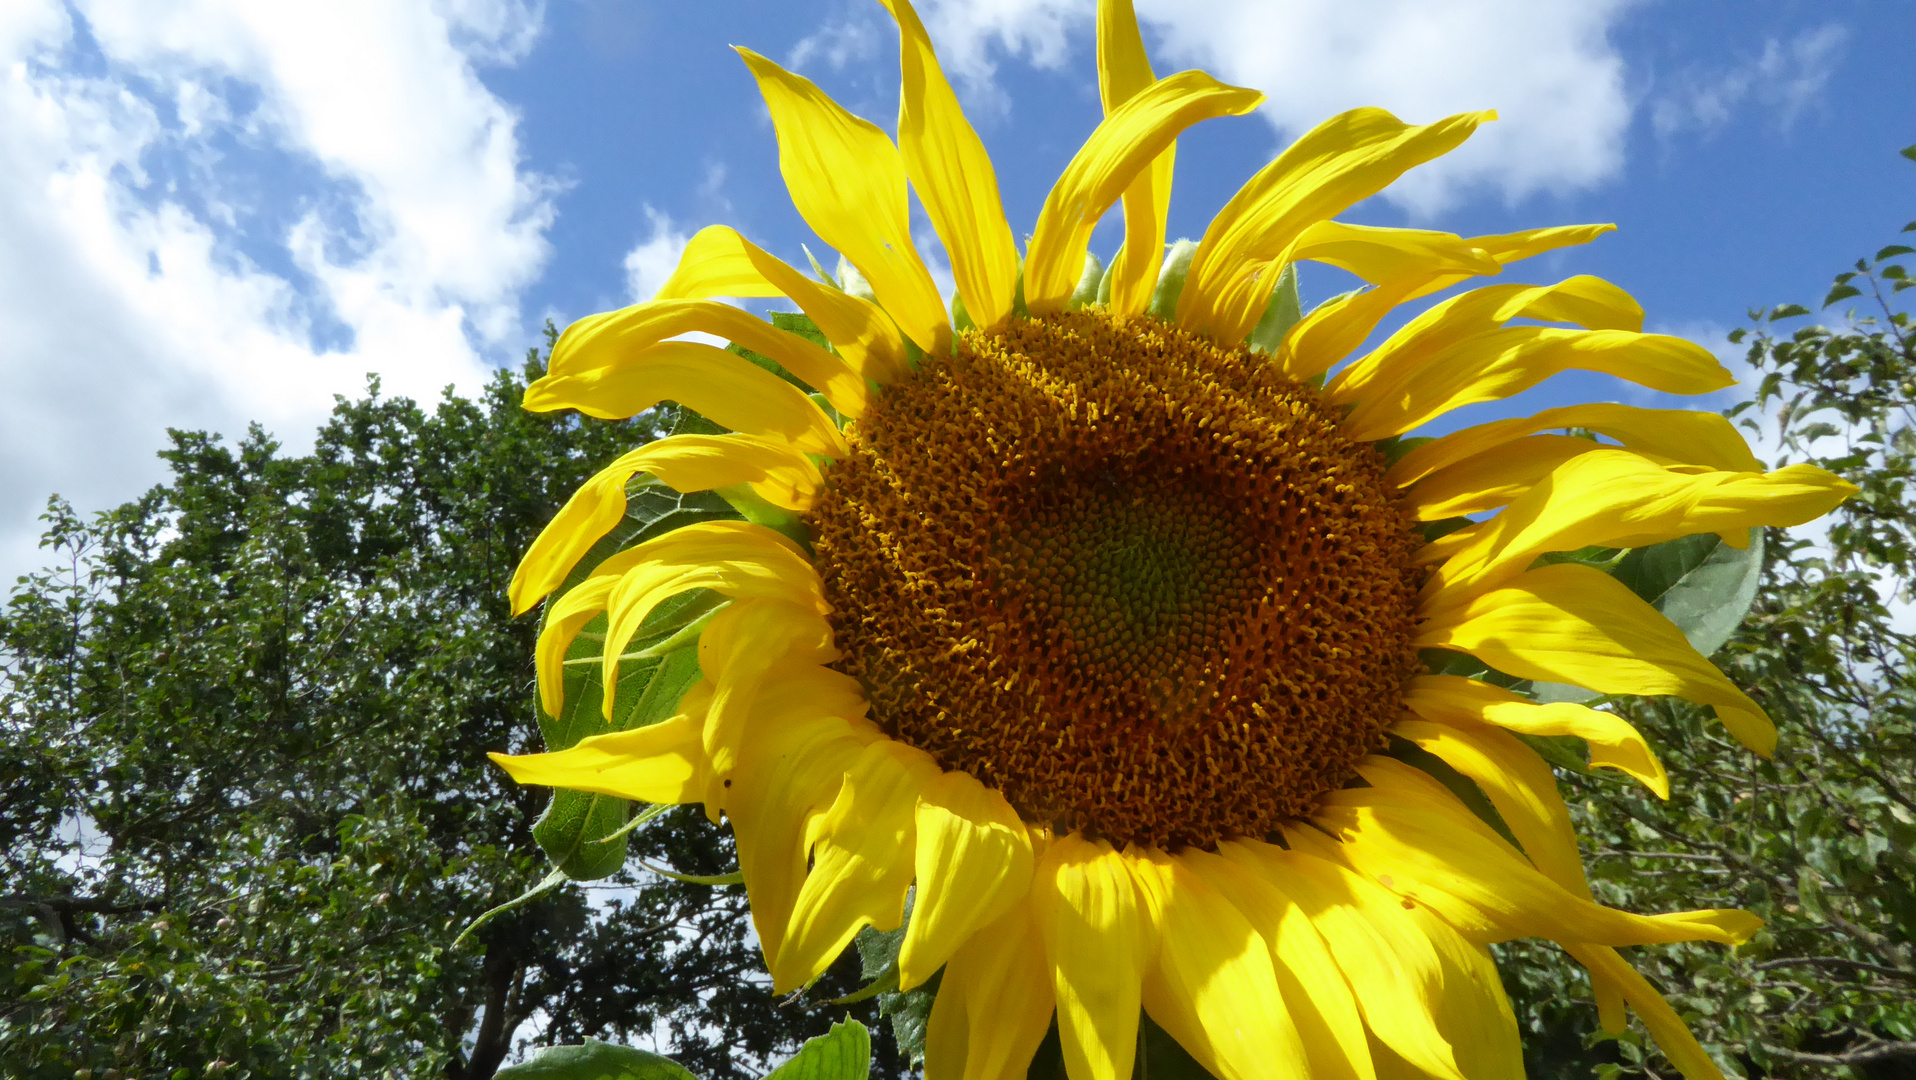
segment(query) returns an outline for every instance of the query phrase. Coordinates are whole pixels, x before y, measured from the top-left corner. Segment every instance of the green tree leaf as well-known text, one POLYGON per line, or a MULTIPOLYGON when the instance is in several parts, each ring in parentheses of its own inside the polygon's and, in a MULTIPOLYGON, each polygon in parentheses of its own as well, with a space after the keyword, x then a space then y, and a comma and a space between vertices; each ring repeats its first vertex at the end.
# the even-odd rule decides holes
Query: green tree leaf
POLYGON ((697 1080, 692 1074, 668 1058, 633 1048, 613 1044, 588 1038, 583 1045, 550 1046, 525 1063, 501 1069, 495 1075, 496 1080, 697 1080))

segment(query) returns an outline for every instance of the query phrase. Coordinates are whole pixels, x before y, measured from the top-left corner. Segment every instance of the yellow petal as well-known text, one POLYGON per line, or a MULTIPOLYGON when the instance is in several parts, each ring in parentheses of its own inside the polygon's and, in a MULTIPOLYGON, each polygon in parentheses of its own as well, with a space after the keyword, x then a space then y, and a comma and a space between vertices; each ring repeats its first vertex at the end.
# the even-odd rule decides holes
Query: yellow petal
POLYGON ((1053 974, 1062 1051, 1069 1080, 1130 1080, 1134 1063, 1143 976, 1156 951, 1156 942, 1147 940, 1147 926, 1138 909, 1138 899, 1123 857, 1104 841, 1089 841, 1075 834, 1057 840, 1038 860, 1031 897, 1053 974))
POLYGON ((1604 693, 1671 695, 1714 707, 1718 718, 1742 744, 1765 757, 1774 750, 1775 729, 1761 709, 1692 647, 1676 627, 1617 580, 1591 567, 1565 563, 1541 567, 1430 618, 1421 626, 1416 642, 1419 648, 1448 648, 1469 653, 1495 669, 1521 678, 1570 683, 1604 693))
POLYGON ((1407 323, 1378 347, 1343 370, 1328 385, 1338 404, 1349 404, 1361 399, 1375 387, 1386 387, 1431 356, 1503 326, 1512 319, 1522 317, 1559 321, 1575 321, 1589 329, 1639 330, 1643 313, 1632 297, 1614 285, 1594 276, 1578 275, 1549 286, 1509 284, 1482 287, 1442 301, 1407 323))
POLYGON ((1628 450, 1598 448, 1565 461, 1474 534, 1472 542, 1453 554, 1426 582, 1423 595, 1450 604, 1520 573, 1544 552, 1577 550, 1586 546, 1637 547, 1704 532, 1744 534, 1751 527, 1797 525, 1823 515, 1856 490, 1855 486, 1815 466, 1794 465, 1768 473, 1676 470, 1667 468, 1628 450))
POLYGON ((1451 233, 1423 230, 1366 226, 1325 219, 1309 226, 1296 238, 1285 261, 1315 261, 1342 269, 1373 284, 1395 282, 1413 275, 1442 274, 1462 277, 1499 273, 1501 265, 1471 242, 1451 233))
POLYGON ((1418 521, 1435 521, 1478 513, 1508 505, 1569 459, 1601 448, 1605 445, 1577 436, 1534 435, 1499 446, 1424 478, 1406 493, 1405 504, 1418 521))
POLYGON ((667 400, 679 402, 724 427, 749 434, 787 439, 803 451, 842 458, 850 451, 836 426, 800 389, 735 354, 695 341, 668 341, 654 346, 631 362, 560 376, 548 375, 527 387, 523 407, 540 412, 570 408, 601 419, 624 419, 667 400))
POLYGON ((1258 841, 1236 840, 1220 844, 1218 852, 1279 889, 1299 906, 1328 947, 1350 989, 1369 1029, 1378 1040, 1424 1072, 1448 1080, 1478 1080, 1459 1071, 1451 1038, 1437 1025, 1432 1006, 1451 988, 1447 983, 1448 966, 1423 927, 1413 922, 1397 897, 1347 868, 1305 853, 1296 842, 1288 850, 1258 841))
POLYGON ((1227 86, 1196 70, 1172 75, 1135 94, 1104 119, 1073 158, 1047 197, 1028 245, 1024 277, 1026 304, 1032 316, 1046 315, 1061 310, 1077 286, 1091 232, 1104 213, 1115 203, 1148 164, 1168 147, 1182 130, 1206 118, 1247 113, 1263 100, 1263 95, 1253 90, 1227 86))
POLYGON ((608 652, 616 659, 652 609, 665 598, 695 588, 711 588, 733 598, 770 598, 810 604, 822 614, 824 605, 815 570, 792 541, 770 530, 743 522, 719 521, 688 525, 605 559, 585 580, 557 600, 548 611, 535 653, 541 691, 547 712, 557 715, 562 704, 562 671, 566 651, 581 628, 601 611, 612 609, 610 622, 627 619, 616 644, 608 638, 608 652))
POLYGON ((1296 323, 1286 335, 1272 361, 1286 377, 1299 382, 1316 379, 1357 348, 1425 277, 1411 274, 1405 279, 1375 288, 1346 293, 1321 303, 1296 323))
POLYGON ((487 755, 509 773, 515 782, 592 792, 649 803, 676 804, 697 801, 703 794, 705 757, 699 741, 700 718, 682 714, 644 727, 585 738, 566 750, 540 754, 511 756, 494 753, 487 755))
POLYGON ((553 346, 547 377, 560 377, 643 362, 648 351, 668 339, 690 332, 710 333, 769 358, 823 394, 838 412, 853 419, 863 414, 869 390, 863 378, 842 359, 801 336, 782 330, 739 308, 712 300, 664 299, 633 305, 619 310, 586 317, 573 323, 553 346))
POLYGON ((1575 330, 1518 326, 1491 331, 1428 358, 1413 371, 1403 371, 1391 384, 1370 390, 1345 420, 1344 429, 1350 438, 1372 440, 1402 433, 1463 406, 1513 396, 1564 370, 1584 370, 1607 374, 1670 394, 1703 394, 1732 385, 1735 381, 1707 349, 1681 338, 1616 330, 1575 330))
MULTIPOLYGON (((1136 175, 1122 197, 1126 236, 1108 271, 1110 279, 1109 309, 1113 315, 1142 314, 1148 306, 1159 272, 1167 236, 1166 225, 1175 159, 1175 140, 1136 175)), ((1146 56, 1131 0, 1100 0, 1097 21, 1099 83, 1104 114, 1109 117, 1118 107, 1157 80, 1146 56)))
MULTIPOLYGON (((704 800, 709 806, 724 807, 747 718, 766 684, 776 672, 820 665, 839 659, 829 625, 815 610, 785 601, 760 599, 734 603, 718 613, 699 635, 698 652, 701 670, 715 688, 703 731, 704 746, 709 763, 711 788, 704 800)), ((609 640, 619 627, 616 618, 608 632, 609 640)))
MULTIPOLYGON (((1616 228, 1614 224, 1592 224, 1541 228, 1508 234, 1490 235, 1468 238, 1467 242, 1486 253, 1501 266, 1542 253, 1568 246, 1585 244, 1616 228)), ((1411 292, 1407 299, 1425 296, 1465 280, 1470 275, 1455 273, 1435 277, 1411 292)))
POLYGON ((947 251, 957 288, 972 319, 981 327, 992 327, 1010 315, 1018 272, 1017 252, 1004 214, 994 170, 984 146, 969 123, 941 69, 924 28, 908 0, 882 0, 899 26, 902 82, 899 124, 899 145, 910 180, 947 251))
POLYGON ((1392 732, 1436 756, 1481 787, 1533 864, 1553 882, 1583 899, 1591 898, 1570 817, 1550 768, 1534 751, 1510 734, 1483 724, 1456 726, 1419 720, 1403 720, 1392 726, 1392 732))
POLYGON ((857 373, 882 385, 905 371, 906 354, 902 337, 895 325, 876 304, 814 280, 756 246, 727 226, 710 226, 697 232, 686 245, 677 269, 657 293, 655 299, 702 299, 714 297, 788 297, 808 316, 857 373))
POLYGON ((1486 454, 1535 432, 1565 428, 1585 428, 1618 440, 1627 448, 1651 456, 1728 471, 1762 471, 1762 466, 1730 421, 1718 413, 1688 410, 1654 409, 1611 403, 1587 403, 1544 410, 1529 417, 1498 421, 1463 429, 1414 447, 1387 471, 1386 481, 1399 486, 1408 486, 1434 473, 1486 454))
POLYGON ((1723 1080, 1723 1075, 1675 1011, 1651 985, 1612 949, 1593 945, 1569 946, 1567 951, 1595 975, 1599 973, 1621 987, 1625 1000, 1638 1014, 1664 1054, 1686 1080, 1723 1080))
POLYGON ((805 833, 812 861, 793 908, 776 961, 771 966, 775 993, 787 993, 808 983, 824 971, 863 926, 870 925, 881 931, 896 929, 902 923, 905 897, 914 869, 915 811, 920 793, 940 774, 937 765, 923 752, 889 739, 871 742, 847 767, 836 799, 827 811, 811 820, 805 833))
POLYGON ((1489 724, 1509 731, 1536 736, 1574 736, 1588 742, 1591 766, 1616 768, 1635 778, 1663 799, 1669 798, 1668 774, 1645 739, 1632 725, 1618 715, 1567 702, 1538 704, 1502 688, 1472 679, 1443 674, 1414 677, 1405 692, 1405 706, 1421 717, 1453 725, 1489 724))
POLYGON ((807 683, 837 673, 816 667, 802 676, 795 672, 779 684, 786 693, 762 696, 754 712, 751 737, 743 742, 725 812, 733 830, 753 921, 769 968, 777 963, 787 925, 807 870, 806 830, 811 819, 831 806, 842 786, 845 771, 865 746, 883 737, 870 722, 833 714, 829 706, 813 709, 805 707, 807 683), (796 706, 811 712, 810 716, 796 715, 796 706))
POLYGON ((941 355, 949 349, 950 329, 942 299, 914 246, 910 235, 906 173, 897 149, 880 129, 844 110, 812 82, 747 49, 736 48, 756 79, 772 118, 780 150, 780 170, 799 213, 820 238, 844 255, 868 280, 879 304, 894 318, 903 332, 929 354, 941 355))
POLYGON ((1256 868, 1201 850, 1187 849, 1178 858, 1239 910, 1270 946, 1277 982, 1308 1059, 1308 1068, 1298 1073, 1316 1080, 1371 1080, 1375 1077, 1363 1019, 1349 985, 1307 913, 1282 890, 1282 884, 1256 868))
POLYGON ((1032 1058, 1047 1032, 1054 1010, 1053 976, 1045 959, 1044 942, 1029 904, 1019 903, 964 942, 946 965, 928 1024, 924 1067, 926 1080, 1024 1080, 1032 1058))
POLYGON ((534 540, 516 570, 509 591, 515 616, 524 612, 561 585, 581 557, 623 518, 627 507, 626 484, 636 473, 647 472, 681 493, 708 490, 744 483, 773 505, 797 511, 810 509, 823 479, 815 463, 786 444, 744 435, 708 435, 686 434, 657 440, 626 454, 582 485, 534 540))
POLYGON ((1194 255, 1178 307, 1177 323, 1229 345, 1241 341, 1258 322, 1276 280, 1284 254, 1304 229, 1379 191, 1404 172, 1457 146, 1494 113, 1463 113, 1422 127, 1407 125, 1382 109, 1355 109, 1319 124, 1244 185, 1210 224, 1194 255))
POLYGON ((1557 941, 1631 945, 1703 940, 1736 945, 1760 927, 1761 921, 1747 912, 1715 909, 1646 916, 1606 908, 1563 887, 1541 872, 1427 775, 1392 759, 1372 757, 1359 764, 1360 773, 1374 786, 1331 792, 1311 819, 1343 840, 1342 851, 1354 865, 1400 895, 1449 913, 1457 900, 1481 912, 1499 940, 1543 936, 1557 941))
POLYGON ((1029 893, 1034 858, 1025 825, 1002 795, 963 772, 944 773, 924 789, 916 813, 916 888, 913 912, 899 955, 900 987, 906 991, 924 982, 981 926, 995 921, 1029 893))
MULTIPOLYGON (((1485 792, 1533 864, 1550 879, 1581 898, 1593 900, 1567 807, 1557 788, 1553 771, 1533 750, 1508 733, 1466 718, 1442 723, 1406 719, 1393 726, 1392 733, 1415 743, 1470 779, 1485 792)), ((1622 1030, 1622 990, 1608 975, 1593 971, 1591 977, 1602 1023, 1608 1031, 1622 1030)))
POLYGON ((1146 918, 1155 926, 1161 943, 1156 963, 1148 967, 1141 996, 1146 1012, 1211 1074, 1223 1080, 1306 1075, 1308 1065, 1302 1044, 1279 991, 1268 944, 1238 909, 1179 860, 1149 849, 1126 853, 1146 918))

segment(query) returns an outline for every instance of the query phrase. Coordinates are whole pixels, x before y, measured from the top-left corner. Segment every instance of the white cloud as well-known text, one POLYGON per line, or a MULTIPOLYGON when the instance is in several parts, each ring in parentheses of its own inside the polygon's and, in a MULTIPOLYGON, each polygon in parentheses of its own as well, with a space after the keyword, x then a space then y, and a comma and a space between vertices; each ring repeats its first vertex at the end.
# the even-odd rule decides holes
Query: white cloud
POLYGON ((678 230, 670 217, 648 205, 643 208, 649 223, 649 236, 626 253, 624 261, 628 295, 634 303, 650 300, 676 269, 691 234, 678 230))
POLYGON ((880 47, 880 24, 874 19, 867 18, 831 23, 801 39, 788 53, 784 66, 798 72, 820 60, 833 71, 839 71, 851 64, 868 60, 877 55, 880 47))
MULTIPOLYGON (((1255 87, 1269 95, 1262 114, 1286 142, 1335 112, 1362 105, 1382 106, 1415 123, 1466 110, 1496 108, 1503 120, 1480 131, 1465 148, 1413 172, 1390 189, 1388 198, 1422 216, 1444 209, 1470 188, 1487 187, 1514 201, 1536 193, 1584 189, 1619 174, 1631 108, 1624 86, 1622 58, 1608 37, 1633 0, 1445 0, 1290 0, 1136 0, 1159 73, 1199 66, 1230 82, 1255 87)), ((990 80, 992 49, 1023 56, 1040 67, 1059 64, 1074 40, 1087 49, 1096 4, 1091 0, 937 0, 926 20, 948 65, 967 81, 990 80)))
POLYGON ((1656 100, 1651 109, 1652 126, 1658 135, 1668 137, 1687 130, 1708 131, 1726 125, 1738 109, 1750 104, 1764 109, 1779 127, 1788 128, 1801 113, 1820 98, 1842 54, 1848 34, 1841 26, 1830 24, 1803 31, 1786 42, 1770 37, 1759 56, 1712 73, 1690 72, 1678 78, 1674 89, 1656 100))
POLYGON ((447 383, 474 390, 489 373, 488 356, 515 353, 523 330, 517 299, 546 260, 551 184, 520 167, 514 115, 479 82, 473 63, 507 63, 524 54, 538 31, 538 11, 514 0, 361 0, 316 6, 187 0, 157 6, 137 0, 31 0, 0 11, 0 341, 7 395, 0 402, 0 582, 35 564, 36 513, 55 490, 90 510, 127 498, 162 475, 154 456, 169 425, 238 434, 254 419, 297 446, 340 394, 356 394, 376 371, 389 391, 432 400, 447 383))

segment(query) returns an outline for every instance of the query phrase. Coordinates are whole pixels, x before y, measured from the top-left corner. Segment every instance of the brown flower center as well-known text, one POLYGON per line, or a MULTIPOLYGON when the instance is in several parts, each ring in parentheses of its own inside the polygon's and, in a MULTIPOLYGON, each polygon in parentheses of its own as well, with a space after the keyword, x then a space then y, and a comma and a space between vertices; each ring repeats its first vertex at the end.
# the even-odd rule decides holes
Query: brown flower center
POLYGON ((896 737, 1000 790, 1027 820, 1158 847, 1211 846, 1230 836, 1264 836, 1346 781, 1398 714, 1402 682, 1419 669, 1412 641, 1418 536, 1381 481, 1383 461, 1372 447, 1344 439, 1312 390, 1276 376, 1249 351, 1223 349, 1157 321, 1083 311, 964 334, 955 354, 888 388, 849 434, 855 453, 829 471, 830 491, 810 519, 843 669, 865 682, 878 720, 896 737))

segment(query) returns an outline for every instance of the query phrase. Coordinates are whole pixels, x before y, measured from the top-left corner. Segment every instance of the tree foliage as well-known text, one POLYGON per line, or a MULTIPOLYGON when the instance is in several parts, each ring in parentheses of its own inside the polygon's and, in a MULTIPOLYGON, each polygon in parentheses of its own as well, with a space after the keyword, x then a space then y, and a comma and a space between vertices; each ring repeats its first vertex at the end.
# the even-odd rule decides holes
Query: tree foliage
MULTIPOLYGON (((855 967, 835 972, 808 1001, 780 1009, 761 973, 741 890, 679 885, 633 864, 589 890, 567 885, 487 923, 455 950, 455 936, 480 913, 528 890, 548 869, 531 831, 548 793, 515 787, 484 756, 486 750, 538 750, 531 712, 533 618, 510 618, 504 589, 520 553, 581 481, 616 455, 657 434, 649 419, 613 425, 525 413, 518 405, 537 358, 522 372, 502 372, 476 401, 449 395, 434 411, 378 395, 339 404, 309 454, 289 455, 260 430, 231 448, 202 433, 174 432, 169 482, 89 522, 55 500, 44 544, 57 566, 21 580, 0 620, 0 1073, 9 1076, 489 1077, 523 1040, 651 1042, 705 1078, 751 1077, 844 1014, 817 1003, 856 984, 855 967)), ((653 866, 720 875, 733 866, 727 834, 678 812, 634 833, 631 850, 653 866)), ((881 1031, 880 1065, 895 1056, 881 1031)))

